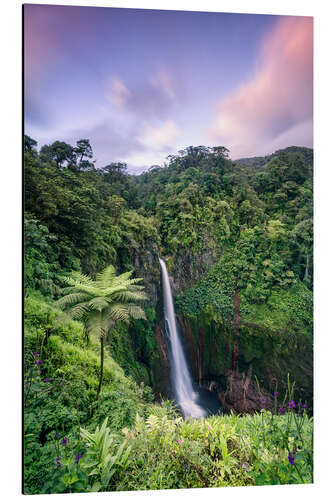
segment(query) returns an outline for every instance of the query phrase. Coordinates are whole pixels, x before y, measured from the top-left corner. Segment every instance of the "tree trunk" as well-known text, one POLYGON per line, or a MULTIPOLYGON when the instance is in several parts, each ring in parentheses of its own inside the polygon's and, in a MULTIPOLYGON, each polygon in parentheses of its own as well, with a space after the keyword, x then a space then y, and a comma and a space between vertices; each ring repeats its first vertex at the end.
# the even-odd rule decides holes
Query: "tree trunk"
POLYGON ((98 400, 101 389, 103 377, 104 358, 104 337, 101 337, 100 340, 100 374, 99 383, 97 391, 96 400, 98 400))
POLYGON ((240 315, 239 311, 240 307, 240 303, 238 289, 236 288, 233 301, 234 307, 234 340, 233 344, 232 361, 232 372, 236 372, 237 368, 238 354, 238 343, 239 331, 240 315))

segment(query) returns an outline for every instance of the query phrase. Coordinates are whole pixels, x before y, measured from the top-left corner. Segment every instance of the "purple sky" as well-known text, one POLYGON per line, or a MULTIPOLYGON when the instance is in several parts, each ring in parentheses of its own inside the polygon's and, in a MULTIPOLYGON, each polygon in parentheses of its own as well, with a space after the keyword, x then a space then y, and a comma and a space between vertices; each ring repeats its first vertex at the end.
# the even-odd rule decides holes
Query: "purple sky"
POLYGON ((232 158, 268 154, 279 148, 292 145, 312 146, 312 86, 313 76, 312 47, 312 18, 304 17, 253 15, 84 7, 25 5, 25 133, 37 140, 39 147, 59 139, 74 144, 79 139, 89 137, 99 168, 113 161, 126 161, 131 172, 137 173, 154 164, 162 164, 166 156, 190 145, 222 145, 230 149, 232 158))

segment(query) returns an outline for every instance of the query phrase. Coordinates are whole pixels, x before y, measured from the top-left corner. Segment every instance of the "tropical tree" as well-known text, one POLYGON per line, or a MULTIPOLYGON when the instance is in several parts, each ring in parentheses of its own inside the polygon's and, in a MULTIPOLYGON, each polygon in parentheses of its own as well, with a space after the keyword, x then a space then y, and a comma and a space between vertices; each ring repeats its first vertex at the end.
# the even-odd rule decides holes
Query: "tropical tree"
POLYGON ((73 150, 77 160, 77 165, 76 165, 79 170, 84 170, 93 169, 95 161, 91 162, 92 161, 88 161, 93 158, 93 153, 92 148, 88 139, 81 139, 76 142, 76 146, 73 150))
POLYGON ((24 152, 31 152, 35 150, 36 150, 37 142, 33 139, 27 135, 24 135, 24 152))
POLYGON ((46 163, 54 160, 58 168, 62 167, 65 161, 69 165, 74 164, 76 159, 75 154, 74 148, 70 145, 64 142, 60 141, 56 141, 49 145, 45 145, 41 148, 40 155, 41 160, 46 163))
POLYGON ((132 270, 116 276, 115 268, 111 264, 97 275, 95 280, 79 272, 73 272, 71 277, 63 278, 69 286, 62 290, 64 296, 55 303, 72 318, 83 322, 85 334, 88 340, 92 335, 100 340, 100 373, 96 399, 98 399, 102 385, 104 358, 104 345, 109 333, 118 322, 129 323, 131 318, 136 319, 146 319, 144 311, 135 302, 146 299, 146 295, 143 291, 143 286, 137 284, 143 278, 131 278, 132 270))

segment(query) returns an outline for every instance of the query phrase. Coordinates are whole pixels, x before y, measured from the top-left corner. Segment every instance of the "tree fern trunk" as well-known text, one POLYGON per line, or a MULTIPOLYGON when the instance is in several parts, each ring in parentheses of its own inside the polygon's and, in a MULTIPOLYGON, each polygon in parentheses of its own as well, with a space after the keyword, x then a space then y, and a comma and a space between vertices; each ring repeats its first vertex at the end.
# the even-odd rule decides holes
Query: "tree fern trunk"
POLYGON ((101 389, 103 377, 104 359, 104 337, 101 337, 100 340, 100 372, 99 383, 97 391, 96 400, 98 400, 101 389))

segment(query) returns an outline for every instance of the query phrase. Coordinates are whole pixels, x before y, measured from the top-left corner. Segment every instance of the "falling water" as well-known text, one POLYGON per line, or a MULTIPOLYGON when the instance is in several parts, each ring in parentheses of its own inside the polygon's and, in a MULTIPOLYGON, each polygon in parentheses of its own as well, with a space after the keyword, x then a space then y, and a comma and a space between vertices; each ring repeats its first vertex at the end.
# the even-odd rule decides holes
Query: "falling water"
POLYGON ((164 311, 165 323, 170 343, 170 354, 171 378, 176 401, 185 416, 196 418, 205 417, 206 411, 196 403, 199 394, 194 391, 182 344, 180 340, 177 328, 170 283, 168 274, 165 262, 161 259, 159 259, 162 271, 162 279, 164 303, 164 311))

